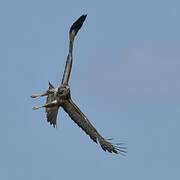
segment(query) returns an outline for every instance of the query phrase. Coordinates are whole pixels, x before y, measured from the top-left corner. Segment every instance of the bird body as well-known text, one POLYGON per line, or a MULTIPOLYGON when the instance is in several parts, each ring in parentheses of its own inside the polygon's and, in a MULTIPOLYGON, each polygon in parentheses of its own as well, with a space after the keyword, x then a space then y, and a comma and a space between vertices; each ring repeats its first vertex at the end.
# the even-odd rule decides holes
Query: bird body
POLYGON ((47 96, 45 105, 39 107, 35 107, 32 109, 36 110, 40 108, 44 108, 46 109, 47 119, 48 122, 55 127, 57 126, 57 117, 59 108, 62 107, 64 110, 77 125, 95 142, 100 144, 103 150, 112 153, 125 153, 125 147, 121 147, 122 143, 116 144, 111 143, 107 140, 103 138, 93 125, 92 125, 88 119, 84 114, 73 101, 71 98, 71 92, 69 84, 69 80, 71 72, 73 60, 73 45, 75 37, 82 26, 85 20, 87 15, 83 15, 77 19, 72 25, 69 32, 69 49, 68 53, 64 72, 62 80, 59 86, 56 89, 49 81, 49 87, 47 91, 41 94, 34 94, 30 97, 34 98, 43 96, 47 96))

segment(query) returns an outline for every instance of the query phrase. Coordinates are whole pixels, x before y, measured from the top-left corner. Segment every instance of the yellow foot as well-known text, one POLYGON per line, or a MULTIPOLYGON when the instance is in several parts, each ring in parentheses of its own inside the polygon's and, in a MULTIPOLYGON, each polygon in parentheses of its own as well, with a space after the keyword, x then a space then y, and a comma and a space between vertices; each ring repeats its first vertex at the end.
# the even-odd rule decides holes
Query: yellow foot
POLYGON ((40 109, 40 107, 34 107, 31 109, 36 110, 40 109))

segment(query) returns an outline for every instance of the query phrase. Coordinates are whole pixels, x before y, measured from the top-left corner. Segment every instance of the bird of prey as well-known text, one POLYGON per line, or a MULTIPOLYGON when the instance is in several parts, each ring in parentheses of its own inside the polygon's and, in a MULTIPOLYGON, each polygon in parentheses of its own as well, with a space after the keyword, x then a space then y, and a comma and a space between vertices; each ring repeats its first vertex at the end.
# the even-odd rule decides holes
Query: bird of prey
POLYGON ((73 45, 75 37, 82 26, 85 20, 87 15, 82 15, 73 23, 69 31, 69 49, 67 57, 67 59, 63 76, 62 80, 59 86, 56 89, 49 81, 49 86, 48 90, 41 94, 34 94, 30 97, 35 98, 45 96, 47 96, 46 103, 45 105, 37 107, 33 107, 33 111, 41 108, 45 108, 47 116, 47 121, 56 128, 57 122, 56 123, 57 119, 58 110, 61 106, 70 117, 86 134, 90 136, 90 137, 94 142, 99 143, 103 150, 112 153, 112 152, 118 154, 118 153, 122 154, 126 153, 125 147, 122 146, 123 143, 112 143, 108 142, 112 139, 107 139, 103 138, 93 125, 92 125, 88 119, 84 114, 73 101, 71 98, 71 93, 69 84, 69 80, 72 67, 73 59, 73 45))

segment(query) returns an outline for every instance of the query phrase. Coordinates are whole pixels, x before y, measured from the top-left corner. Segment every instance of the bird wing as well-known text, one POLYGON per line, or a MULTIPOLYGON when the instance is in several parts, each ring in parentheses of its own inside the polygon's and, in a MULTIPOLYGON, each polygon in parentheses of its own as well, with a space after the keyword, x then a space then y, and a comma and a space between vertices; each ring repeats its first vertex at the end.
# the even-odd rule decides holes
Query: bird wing
POLYGON ((73 57, 72 53, 73 49, 73 46, 74 38, 82 26, 85 20, 87 15, 83 15, 77 19, 72 25, 69 32, 70 39, 69 44, 69 50, 67 58, 65 67, 62 80, 61 83, 62 84, 68 84, 68 82, 69 80, 72 67, 73 57))
MULTIPOLYGON (((46 108, 46 112, 47 122, 48 122, 55 127, 57 126, 57 122, 56 119, 57 121, 57 116, 59 107, 57 106, 53 106, 55 107, 50 107, 46 108)), ((53 94, 48 94, 46 101, 46 103, 49 103, 55 100, 55 95, 53 94)), ((49 81, 49 89, 53 89, 54 87, 49 81)))
POLYGON ((107 152, 113 153, 111 152, 118 154, 116 153, 120 153, 127 152, 123 150, 124 147, 121 148, 117 146, 121 144, 114 144, 114 145, 103 138, 98 132, 95 128, 90 122, 87 118, 81 111, 74 103, 71 99, 69 99, 65 101, 65 102, 62 106, 63 108, 68 114, 75 123, 88 135, 89 135, 92 140, 97 143, 97 141, 98 141, 104 151, 109 151, 107 152))
POLYGON ((87 16, 87 14, 85 15, 83 15, 78 18, 72 25, 70 29, 70 34, 72 31, 76 31, 75 32, 76 35, 82 26, 87 16))
POLYGON ((63 77, 61 83, 62 84, 66 84, 67 85, 68 84, 71 72, 73 60, 72 54, 68 54, 65 67, 63 77))

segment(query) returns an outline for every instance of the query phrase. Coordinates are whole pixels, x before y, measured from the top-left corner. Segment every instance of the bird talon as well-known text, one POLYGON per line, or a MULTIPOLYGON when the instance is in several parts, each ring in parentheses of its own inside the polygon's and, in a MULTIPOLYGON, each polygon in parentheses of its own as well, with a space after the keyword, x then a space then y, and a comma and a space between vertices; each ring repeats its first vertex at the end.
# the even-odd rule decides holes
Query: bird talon
POLYGON ((40 95, 34 94, 29 97, 33 98, 36 98, 40 95))
POLYGON ((34 107, 31 109, 36 110, 37 110, 41 107, 34 107))

